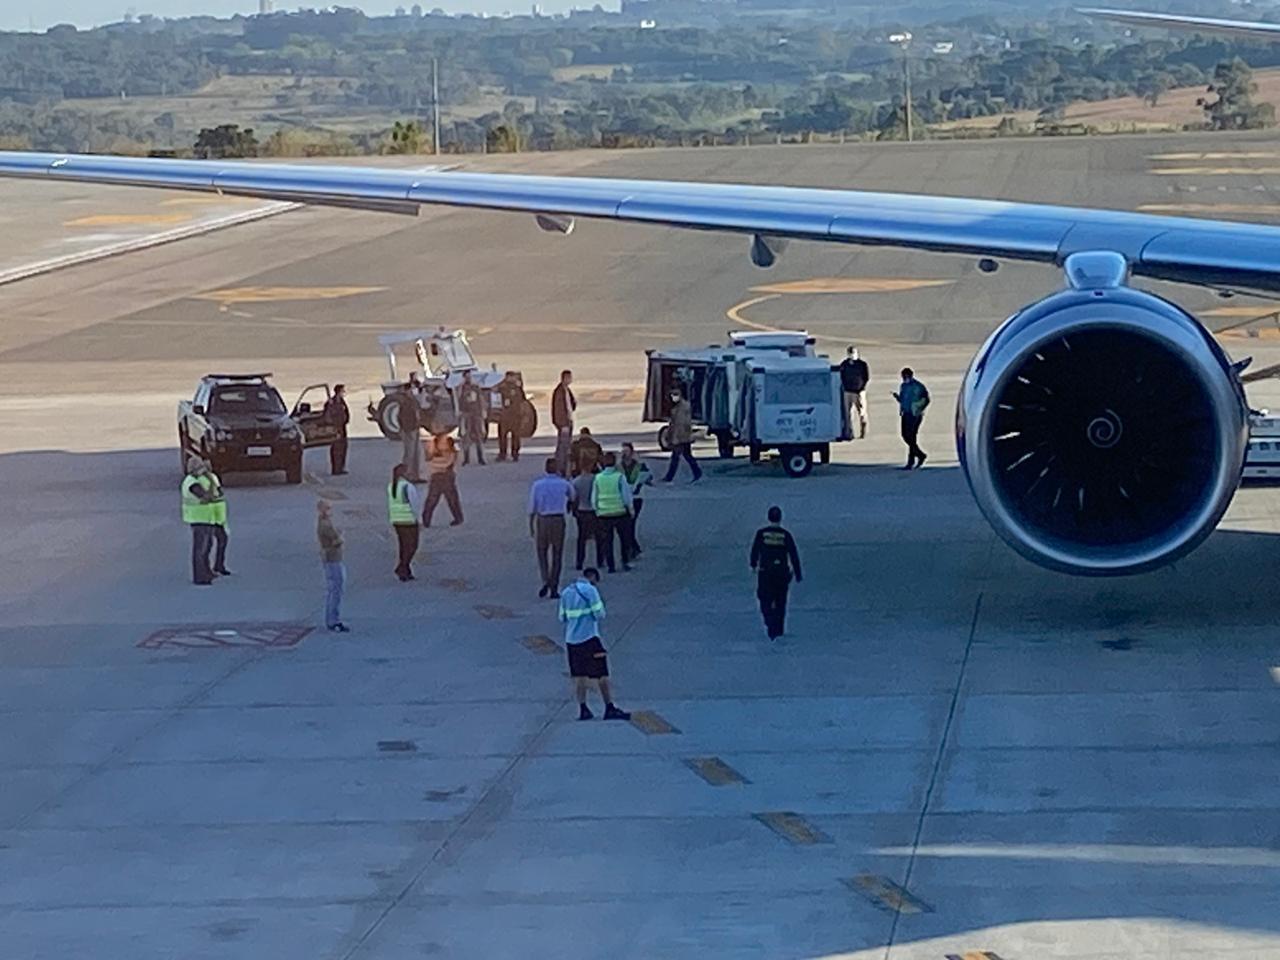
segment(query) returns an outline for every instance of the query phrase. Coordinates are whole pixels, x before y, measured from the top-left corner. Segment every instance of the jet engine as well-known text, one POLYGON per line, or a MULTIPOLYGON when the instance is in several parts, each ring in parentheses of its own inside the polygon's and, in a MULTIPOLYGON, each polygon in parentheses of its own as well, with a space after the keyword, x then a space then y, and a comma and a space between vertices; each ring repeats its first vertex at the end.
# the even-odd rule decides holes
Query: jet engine
POLYGON ((1160 297, 1119 285, 1098 289, 1068 289, 1017 312, 988 339, 966 374, 959 401, 956 426, 960 459, 976 501, 997 532, 1024 557, 1049 568, 1084 575, 1129 575, 1171 562, 1197 546, 1217 525, 1239 484, 1248 442, 1248 411, 1236 371, 1216 341, 1192 315, 1160 297))

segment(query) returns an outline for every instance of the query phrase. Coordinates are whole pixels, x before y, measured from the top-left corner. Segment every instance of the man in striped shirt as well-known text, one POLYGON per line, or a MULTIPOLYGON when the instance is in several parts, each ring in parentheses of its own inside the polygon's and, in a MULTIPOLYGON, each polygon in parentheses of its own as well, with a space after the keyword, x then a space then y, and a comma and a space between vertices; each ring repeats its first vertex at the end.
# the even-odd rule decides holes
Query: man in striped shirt
POLYGON ((605 706, 604 720, 630 720, 631 714, 616 707, 612 700, 606 651, 602 644, 600 624, 605 615, 605 608, 598 589, 599 573, 595 568, 588 568, 581 573, 576 581, 562 591, 559 606, 559 620, 565 624, 565 641, 570 672, 579 706, 579 720, 591 720, 594 715, 586 704, 587 687, 590 680, 595 682, 605 706))

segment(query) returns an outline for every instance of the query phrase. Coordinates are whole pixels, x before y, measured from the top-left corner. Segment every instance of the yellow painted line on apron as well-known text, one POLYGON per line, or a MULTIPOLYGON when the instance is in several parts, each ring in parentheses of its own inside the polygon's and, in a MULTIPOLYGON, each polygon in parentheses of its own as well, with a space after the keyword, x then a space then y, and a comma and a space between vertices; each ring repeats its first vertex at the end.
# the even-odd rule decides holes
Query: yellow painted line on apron
POLYGON ((545 635, 529 635, 521 639, 522 645, 532 652, 541 655, 548 655, 560 652, 560 647, 549 637, 545 635))
POLYGON ((669 735, 680 734, 681 731, 656 712, 645 710, 633 711, 631 721, 632 725, 647 735, 669 735))
POLYGON ((748 780, 718 757, 700 757, 685 759, 686 765, 712 786, 725 786, 746 784, 748 780))
POLYGON ((298 301, 318 301, 348 298, 383 291, 385 287, 340 286, 330 287, 245 287, 221 289, 195 295, 193 299, 212 301, 225 306, 232 304, 298 301))
POLYGON ((1223 203, 1219 204, 1195 203, 1149 203, 1140 205, 1136 209, 1141 212, 1180 214, 1192 214, 1196 213, 1257 215, 1261 214, 1280 215, 1280 204, 1223 203))
POLYGON ((755 813, 754 818, 794 845, 806 845, 829 844, 833 842, 830 837, 815 827, 797 813, 786 811, 755 813))
POLYGON ((954 281, 946 279, 874 278, 860 277, 838 278, 815 278, 764 285, 751 288, 754 293, 783 295, 895 293, 952 284, 954 281))
POLYGON ((165 226, 189 222, 194 218, 189 213, 171 213, 169 214, 111 214, 86 216, 64 222, 64 227, 100 227, 123 226, 165 226))
POLYGON ((844 882, 846 886, 863 896, 879 908, 902 914, 918 914, 932 911, 932 907, 915 897, 897 883, 885 877, 867 874, 862 874, 844 882))
POLYGON ((968 951, 962 954, 945 954, 945 960, 1003 960, 1000 956, 990 951, 968 951))

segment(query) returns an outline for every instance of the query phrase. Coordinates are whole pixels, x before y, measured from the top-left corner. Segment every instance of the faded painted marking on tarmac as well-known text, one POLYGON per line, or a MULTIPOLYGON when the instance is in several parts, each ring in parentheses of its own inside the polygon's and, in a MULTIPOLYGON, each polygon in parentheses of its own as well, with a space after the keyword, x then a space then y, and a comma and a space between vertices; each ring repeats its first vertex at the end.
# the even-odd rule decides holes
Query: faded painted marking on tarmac
POLYGON ((485 605, 483 604, 474 606, 475 611, 483 618, 487 620, 501 620, 514 619, 516 615, 513 610, 505 606, 493 605, 485 605))
POLYGON ((437 581, 438 586, 456 593, 470 592, 474 589, 474 585, 468 580, 461 578, 442 578, 437 581))
POLYGON ((1263 214, 1280 215, 1280 204, 1255 204, 1233 203, 1211 204, 1189 203, 1149 203, 1140 205, 1136 209, 1141 212, 1183 214, 1205 213, 1210 214, 1263 214))
POLYGON ((687 766, 710 785, 715 786, 739 785, 749 783, 747 779, 718 757, 687 758, 684 762, 687 766))
POLYGON ((320 498, 332 501, 340 501, 348 499, 347 494, 339 489, 324 486, 324 481, 308 471, 304 473, 304 480, 307 485, 316 488, 315 493, 320 498))
POLYGON ((155 631, 137 644, 138 648, 151 650, 168 648, 185 649, 266 648, 286 648, 295 646, 314 629, 310 626, 294 623, 261 623, 248 623, 204 625, 189 625, 155 631))
MULTIPOLYGON (((726 317, 735 325, 765 332, 779 332, 783 328, 750 320, 742 315, 742 311, 757 305, 777 299, 784 295, 777 293, 772 293, 749 299, 733 306, 726 310, 726 317)), ((811 334, 818 341, 837 343, 848 343, 847 339, 828 336, 811 334)), ((863 345, 881 345, 876 341, 860 338, 858 342, 863 345)))
POLYGON ((653 711, 641 710, 632 712, 631 723, 635 727, 647 735, 670 735, 681 734, 680 730, 668 722, 665 718, 653 711))
POLYGON ((1280 151, 1242 151, 1238 152, 1173 152, 1149 155, 1148 159, 1154 161, 1178 161, 1182 162, 1212 160, 1255 159, 1269 159, 1280 158, 1280 151))
POLYGON ((808 845, 829 844, 833 842, 831 838, 797 813, 786 811, 755 813, 754 818, 791 843, 797 845, 808 845))
POLYGON ((171 213, 169 214, 116 214, 92 215, 66 221, 63 227, 100 227, 123 226, 170 226, 191 221, 193 215, 186 213, 171 213))
POLYGON ((561 649, 557 643, 546 635, 530 635, 522 638, 521 643, 524 647, 534 653, 541 655, 549 655, 558 653, 561 649))
POLYGON ((868 874, 862 874, 850 879, 844 880, 845 885, 861 895, 878 908, 891 912, 906 914, 916 914, 932 912, 933 908, 887 877, 868 874))
POLYGON ((751 288, 754 293, 784 295, 895 293, 952 284, 954 280, 944 279, 877 278, 856 277, 837 278, 815 278, 762 285, 751 288))
POLYGON ((1004 960, 997 954, 990 951, 968 951, 962 954, 945 954, 945 960, 1004 960))
MULTIPOLYGON (((583 390, 575 390, 575 396, 579 403, 607 404, 624 403, 638 403, 644 401, 646 389, 640 384, 623 388, 595 388, 583 390)), ((533 402, 544 399, 549 395, 548 391, 531 390, 526 391, 533 402)))
POLYGON ((377 749, 381 752, 395 753, 396 752, 416 752, 418 749, 416 742, 412 740, 384 740, 377 742, 377 749))
POLYGON ((255 287, 251 286, 215 290, 195 295, 192 299, 212 301, 225 306, 244 303, 268 303, 302 301, 322 301, 348 298, 384 291, 386 287, 339 286, 329 287, 309 287, 267 286, 255 287))
POLYGON ((1280 174, 1280 166, 1192 166, 1189 167, 1152 168, 1150 172, 1156 175, 1171 176, 1242 176, 1275 175, 1280 174))

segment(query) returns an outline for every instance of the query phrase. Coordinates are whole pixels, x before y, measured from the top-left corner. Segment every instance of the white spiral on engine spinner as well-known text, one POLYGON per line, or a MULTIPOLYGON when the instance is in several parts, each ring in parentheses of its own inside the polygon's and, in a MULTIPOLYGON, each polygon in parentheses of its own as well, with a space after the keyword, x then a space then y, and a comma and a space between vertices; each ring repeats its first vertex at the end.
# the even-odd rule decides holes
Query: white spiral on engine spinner
POLYGON ((1116 445, 1122 437, 1123 427, 1120 419, 1114 411, 1107 409, 1103 414, 1095 418, 1089 423, 1086 433, 1091 444, 1100 449, 1108 449, 1116 445))

